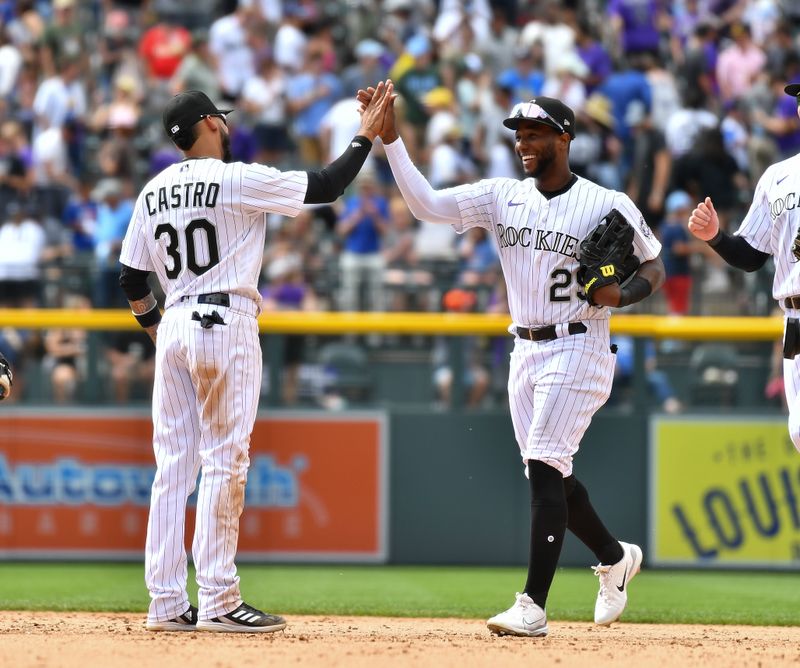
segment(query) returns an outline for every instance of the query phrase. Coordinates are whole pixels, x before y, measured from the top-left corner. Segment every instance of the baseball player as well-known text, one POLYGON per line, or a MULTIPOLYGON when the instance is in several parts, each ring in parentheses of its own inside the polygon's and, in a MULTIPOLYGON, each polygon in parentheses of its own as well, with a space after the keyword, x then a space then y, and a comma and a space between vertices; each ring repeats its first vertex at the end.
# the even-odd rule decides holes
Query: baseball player
MULTIPOLYGON (((800 283, 800 154, 769 166, 759 180, 748 212, 737 231, 732 235, 720 229, 719 217, 709 196, 693 210, 688 221, 688 228, 695 237, 705 241, 730 265, 749 272, 755 271, 762 267, 770 256, 774 257, 775 269, 772 294, 784 312, 784 383, 789 415, 789 431, 795 447, 800 451, 800 356, 800 283)), ((784 88, 786 94, 796 98, 800 116, 800 83, 791 83, 784 88)))
POLYGON ((304 203, 327 203, 337 198, 358 173, 381 127, 393 86, 380 83, 373 103, 362 112, 361 129, 341 156, 321 171, 280 171, 267 166, 232 162, 226 116, 232 110, 218 109, 202 91, 185 91, 170 100, 163 113, 164 129, 186 158, 157 174, 141 191, 122 246, 120 282, 137 320, 157 345, 153 403, 153 444, 156 463, 146 541, 145 577, 151 598, 146 628, 156 631, 272 632, 286 627, 284 618, 255 609, 242 601, 234 562, 247 473, 249 440, 258 407, 262 364, 256 317, 262 308, 257 286, 265 240, 265 212, 296 216, 304 203), (187 561, 184 544, 186 502, 194 487, 201 470, 192 552, 199 589, 198 608, 190 605, 186 591, 187 561), (154 271, 166 295, 163 319, 146 279, 154 271))
MULTIPOLYGON (((526 584, 510 609, 487 620, 493 633, 540 637, 548 633, 545 606, 567 527, 597 555, 600 586, 595 608, 595 623, 607 625, 619 618, 626 604, 628 584, 640 568, 643 553, 638 546, 617 541, 604 526, 590 502, 587 492, 572 472, 572 460, 594 413, 606 402, 611 388, 615 360, 609 344, 609 307, 621 307, 645 298, 664 281, 664 268, 658 256, 660 245, 631 201, 625 194, 608 190, 571 173, 567 157, 576 126, 573 111, 556 98, 540 97, 515 106, 503 124, 515 132, 515 150, 528 178, 494 178, 435 192, 412 163, 396 130, 391 105, 381 135, 394 177, 414 216, 427 221, 451 224, 459 234, 477 225, 488 230, 497 242, 507 289, 515 345, 511 356, 508 386, 511 416, 531 492, 530 560, 526 584), (612 209, 617 209, 633 227, 631 238, 639 269, 625 287, 614 281, 595 291, 591 278, 578 286, 578 245, 612 209)), ((363 106, 372 99, 370 88, 357 94, 363 106)))
POLYGON ((11 393, 11 388, 13 384, 13 375, 8 362, 4 356, 0 352, 0 401, 1 401, 9 397, 11 393))

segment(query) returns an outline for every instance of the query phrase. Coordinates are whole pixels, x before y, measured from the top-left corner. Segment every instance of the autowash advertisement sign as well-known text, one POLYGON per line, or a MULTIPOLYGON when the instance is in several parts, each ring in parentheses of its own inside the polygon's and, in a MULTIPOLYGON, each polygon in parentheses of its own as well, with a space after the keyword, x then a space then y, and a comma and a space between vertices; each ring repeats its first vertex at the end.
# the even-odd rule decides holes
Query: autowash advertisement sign
MULTIPOLYGON (((139 558, 143 557, 150 493, 155 467, 151 442, 152 426, 149 414, 55 413, 0 410, 0 558, 139 558)), ((277 560, 382 562, 387 559, 388 449, 385 414, 378 412, 332 414, 278 412, 258 418, 251 438, 249 470, 244 511, 240 521, 239 560, 277 560)), ((196 492, 188 501, 186 545, 191 546, 196 492)))
POLYGON ((800 568, 800 455, 790 440, 785 419, 726 418, 654 418, 651 423, 650 484, 650 563, 682 566, 800 568))

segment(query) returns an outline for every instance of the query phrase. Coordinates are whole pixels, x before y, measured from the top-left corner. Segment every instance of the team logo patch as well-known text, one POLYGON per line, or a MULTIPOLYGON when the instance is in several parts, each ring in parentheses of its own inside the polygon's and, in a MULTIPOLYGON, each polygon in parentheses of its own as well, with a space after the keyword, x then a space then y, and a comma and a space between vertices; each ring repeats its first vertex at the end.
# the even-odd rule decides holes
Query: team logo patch
POLYGON ((791 250, 796 262, 797 261, 800 261, 800 228, 798 228, 796 236, 793 242, 791 250))
POLYGON ((652 232, 649 226, 646 222, 643 216, 640 216, 639 225, 641 231, 643 235, 647 238, 652 238, 652 232))

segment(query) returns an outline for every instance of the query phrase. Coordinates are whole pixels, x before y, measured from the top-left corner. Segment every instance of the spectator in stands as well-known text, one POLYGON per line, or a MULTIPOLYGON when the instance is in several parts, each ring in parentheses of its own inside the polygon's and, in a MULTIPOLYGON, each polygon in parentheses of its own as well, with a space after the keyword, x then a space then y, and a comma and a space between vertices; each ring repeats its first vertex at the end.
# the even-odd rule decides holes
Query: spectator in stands
POLYGON ((591 94, 594 90, 604 82, 613 69, 613 64, 607 49, 597 38, 591 24, 584 19, 577 23, 576 28, 575 40, 577 53, 586 65, 588 72, 584 78, 587 94, 591 94))
POLYGON ((582 111, 577 114, 576 119, 577 124, 576 135, 570 146, 570 164, 572 171, 610 189, 617 190, 623 189, 618 162, 622 147, 614 132, 615 119, 612 114, 610 101, 599 93, 593 93, 587 100, 582 111))
POLYGON ((455 60, 468 51, 475 42, 485 41, 490 31, 491 12, 488 0, 442 0, 432 28, 432 37, 436 44, 441 57, 448 60, 455 60))
POLYGON ((384 283, 389 295, 388 309, 394 311, 429 310, 430 306, 428 293, 433 281, 432 273, 422 268, 416 250, 415 243, 417 232, 417 223, 403 198, 395 194, 389 202, 389 213, 390 223, 387 230, 383 253, 385 265, 384 283))
POLYGON ((41 286, 41 265, 48 257, 45 232, 39 222, 18 202, 12 201, 7 205, 0 232, 0 302, 8 306, 23 308, 29 308, 39 305, 41 286))
POLYGON ((684 191, 677 190, 670 193, 665 202, 665 210, 666 216, 658 231, 662 246, 662 258, 664 263, 666 276, 662 289, 666 302, 668 315, 688 315, 690 310, 690 300, 692 285, 692 278, 689 260, 693 252, 699 250, 699 245, 692 242, 684 225, 693 206, 690 196, 684 191))
POLYGON ((353 91, 373 85, 378 81, 385 80, 388 73, 387 69, 382 59, 386 48, 379 42, 374 39, 369 38, 359 41, 354 50, 356 62, 343 70, 342 77, 342 88, 344 92, 353 91))
POLYGON ((797 113, 797 104, 795 100, 784 94, 783 89, 787 80, 792 81, 792 77, 786 78, 782 72, 772 72, 769 77, 770 88, 769 93, 772 100, 772 110, 770 114, 759 108, 753 109, 752 118, 753 122, 765 130, 776 147, 775 154, 769 158, 769 162, 783 160, 793 156, 800 151, 800 120, 797 113))
POLYGON ((384 259, 381 252, 381 240, 389 225, 387 201, 380 191, 374 174, 362 171, 356 179, 356 194, 346 199, 336 230, 343 243, 340 259, 341 283, 340 289, 339 308, 345 311, 362 310, 383 311, 383 289, 384 259), (359 296, 363 288, 366 298, 363 304, 359 296))
POLYGON ((519 30, 509 23, 507 15, 502 7, 492 6, 491 10, 492 14, 489 26, 489 33, 483 40, 477 40, 472 48, 483 57, 489 70, 493 72, 502 72, 515 66, 514 51, 518 42, 519 30))
POLYGON ((341 94, 341 86, 338 76, 324 71, 322 52, 309 51, 302 71, 287 80, 287 103, 290 113, 294 116, 293 137, 297 143, 301 160, 306 164, 319 164, 323 159, 320 135, 320 126, 322 119, 339 98, 341 94))
MULTIPOLYGON (((460 380, 463 384, 465 391, 465 407, 474 409, 480 407, 486 397, 490 384, 490 374, 483 360, 482 338, 468 335, 461 340, 461 349, 463 374, 460 380)), ((451 407, 452 401, 454 376, 450 358, 450 348, 447 337, 437 337, 432 350, 432 359, 434 367, 433 381, 436 393, 436 405, 442 408, 451 407)), ((477 304, 477 297, 473 291, 460 288, 453 288, 445 293, 442 306, 445 311, 457 313, 466 313, 474 311, 477 304)))
POLYGON ((763 70, 766 63, 766 56, 761 48, 752 41, 750 27, 743 23, 737 22, 730 26, 729 33, 732 43, 721 51, 717 63, 716 74, 719 87, 720 97, 722 103, 733 101, 745 95, 763 70))
POLYGON ((123 185, 118 179, 107 178, 100 181, 92 193, 92 199, 98 203, 97 218, 94 237, 96 270, 97 272, 94 305, 100 308, 124 308, 128 305, 125 296, 119 288, 119 275, 120 269, 119 256, 124 236, 133 213, 133 201, 125 196, 123 185))
POLYGON ((8 204, 13 201, 20 202, 27 198, 33 183, 32 174, 30 167, 30 151, 25 149, 20 151, 17 146, 19 130, 17 124, 10 120, 0 124, 0 212, 5 211, 8 204))
POLYGON ((245 82, 241 98, 243 111, 247 112, 254 120, 253 134, 258 148, 255 157, 257 162, 273 165, 280 164, 291 145, 289 137, 286 92, 287 85, 286 76, 276 62, 271 53, 261 53, 257 58, 257 74, 245 82))
POLYGON ((659 0, 608 0, 606 11, 611 23, 612 31, 611 44, 618 49, 616 55, 626 57, 643 53, 649 53, 657 56, 659 52, 661 14, 663 5, 659 0))
MULTIPOLYGON (((545 75, 552 76, 556 71, 565 56, 577 55, 575 46, 576 38, 575 30, 565 21, 565 13, 560 0, 544 0, 534 18, 525 25, 520 36, 520 44, 529 49, 535 44, 541 44, 542 56, 542 64, 545 75)), ((520 99, 530 99, 528 96, 520 99)))
MULTIPOLYGON (((63 329, 59 328, 47 330, 44 339, 44 349, 43 368, 48 372, 52 386, 53 398, 56 403, 61 404, 72 402, 75 398, 79 380, 85 377, 85 363, 87 330, 79 327, 72 329, 63 329)), ((90 300, 82 295, 73 294, 65 296, 62 307, 66 309, 88 310, 91 306, 90 300)))
POLYGON ((458 283, 462 286, 474 289, 487 291, 495 286, 497 279, 497 274, 500 269, 499 258, 493 241, 486 229, 477 227, 469 230, 460 238, 458 249, 461 262, 460 272, 458 283))
POLYGON ((430 40, 425 35, 415 35, 405 45, 405 53, 413 59, 413 64, 397 79, 395 88, 403 102, 400 122, 408 131, 403 133, 410 141, 409 152, 413 154, 424 148, 424 134, 429 118, 424 105, 424 96, 434 89, 442 86, 443 80, 438 66, 435 62, 430 40))
POLYGON ((634 161, 635 141, 629 119, 633 116, 639 121, 643 115, 649 115, 652 107, 652 93, 650 85, 644 72, 645 60, 641 57, 631 56, 622 69, 612 72, 597 90, 610 100, 615 121, 615 133, 623 148, 620 160, 620 170, 623 181, 627 180, 634 161))
POLYGON ((35 121, 33 137, 35 141, 39 134, 48 129, 60 129, 69 121, 80 121, 84 119, 88 109, 85 84, 82 78, 81 62, 78 58, 67 57, 57 63, 58 71, 51 77, 44 79, 37 88, 33 104, 33 111, 35 115, 35 121))
POLYGON ((170 81, 170 92, 174 95, 187 90, 201 90, 213 101, 218 102, 221 97, 221 90, 219 80, 215 68, 215 61, 209 47, 208 35, 205 31, 200 30, 193 32, 190 50, 181 61, 170 81))
POLYGON ((138 45, 139 55, 144 65, 149 86, 157 91, 168 83, 175 73, 185 55, 190 51, 192 40, 190 30, 176 22, 174 17, 170 15, 164 15, 159 22, 146 30, 142 35, 138 45))
POLYGON ((303 30, 305 19, 302 6, 297 2, 290 2, 286 4, 283 18, 275 36, 274 47, 275 62, 289 74, 298 73, 306 59, 306 50, 308 39, 303 30))
POLYGON ((240 94, 245 82, 255 74, 255 57, 248 40, 248 27, 252 10, 241 2, 232 13, 219 18, 211 24, 209 35, 209 49, 215 60, 222 94, 226 100, 235 101, 240 94))
POLYGON ((53 16, 41 36, 40 49, 43 72, 52 75, 58 70, 58 63, 66 59, 86 59, 89 51, 87 47, 87 26, 81 22, 76 0, 52 0, 53 16))
POLYGON ((111 389, 114 403, 121 406, 129 405, 134 387, 140 387, 144 393, 145 400, 149 401, 152 389, 155 366, 155 349, 146 333, 138 331, 117 332, 110 336, 110 340, 104 352, 109 369, 109 373, 112 385, 111 389))
POLYGON ((644 114, 640 105, 630 106, 626 120, 632 131, 634 146, 632 167, 626 189, 627 193, 642 213, 648 225, 655 230, 661 222, 663 215, 664 199, 670 183, 672 167, 672 160, 665 143, 663 133, 655 127, 650 116, 644 114))
POLYGON ((0 111, 4 111, 6 100, 10 97, 22 67, 23 61, 23 56, 21 51, 10 39, 6 26, 0 24, 0 111))
MULTIPOLYGON (((318 310, 318 302, 312 286, 304 279, 300 255, 290 252, 270 260, 264 271, 268 281, 260 290, 265 311, 311 311, 318 310)), ((299 368, 305 357, 306 339, 305 335, 286 335, 284 339, 283 375, 281 388, 283 405, 290 406, 297 404, 299 391, 299 368)))
POLYGON ((541 41, 537 40, 528 46, 518 46, 514 54, 516 61, 511 68, 500 73, 498 80, 503 86, 511 89, 511 96, 513 100, 529 100, 541 94, 545 79, 543 59, 543 50, 541 41))
MULTIPOLYGON (((657 401, 663 411, 670 414, 674 414, 684 411, 683 403, 679 400, 667 374, 662 370, 657 368, 657 359, 655 346, 652 340, 647 338, 644 342, 645 348, 645 370, 647 386, 650 393, 657 401)), ((632 336, 624 335, 612 335, 611 343, 617 346, 616 359, 612 392, 606 405, 619 404, 622 393, 631 388, 635 372, 635 355, 634 340, 632 336)))

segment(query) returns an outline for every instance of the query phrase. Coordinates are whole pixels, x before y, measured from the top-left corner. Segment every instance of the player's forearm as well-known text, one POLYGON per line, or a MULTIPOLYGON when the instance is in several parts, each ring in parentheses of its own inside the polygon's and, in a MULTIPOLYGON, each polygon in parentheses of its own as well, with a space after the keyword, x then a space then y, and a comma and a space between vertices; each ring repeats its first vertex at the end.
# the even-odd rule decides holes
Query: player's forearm
POLYGON ((742 236, 732 235, 720 230, 717 235, 708 241, 708 245, 730 265, 748 272, 756 271, 764 265, 769 257, 768 253, 761 252, 750 245, 742 236))
POLYGON ((356 135, 342 155, 325 168, 319 171, 307 171, 308 183, 304 203, 314 204, 329 203, 341 196, 346 188, 354 179, 362 167, 372 147, 372 142, 366 136, 356 135))
POLYGON ((125 293, 134 316, 141 326, 155 343, 156 341, 158 325, 161 319, 161 314, 154 295, 147 284, 147 277, 149 272, 139 270, 123 265, 120 277, 120 285, 125 293))
POLYGON ((417 218, 429 222, 451 224, 460 222, 460 211, 455 197, 445 192, 435 191, 411 161, 402 140, 398 139, 387 144, 384 137, 385 151, 391 168, 398 186, 413 215, 417 218))
POLYGON ((624 307, 643 300, 660 288, 665 279, 665 271, 663 263, 659 257, 641 264, 636 274, 625 286, 620 288, 620 294, 618 307, 624 307))

